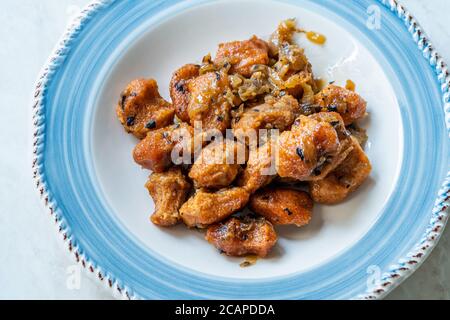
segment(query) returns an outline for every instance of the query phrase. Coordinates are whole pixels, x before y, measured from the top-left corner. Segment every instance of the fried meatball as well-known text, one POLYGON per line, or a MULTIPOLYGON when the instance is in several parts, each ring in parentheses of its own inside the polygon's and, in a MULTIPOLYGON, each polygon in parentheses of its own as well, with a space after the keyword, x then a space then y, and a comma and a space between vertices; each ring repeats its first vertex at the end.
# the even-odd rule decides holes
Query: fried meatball
POLYGON ((278 140, 278 147, 276 159, 276 163, 278 175, 283 178, 291 178, 302 181, 308 180, 315 176, 319 176, 323 173, 318 171, 328 158, 332 157, 338 153, 340 148, 340 142, 336 131, 331 124, 315 120, 305 116, 300 116, 295 122, 290 131, 286 131, 281 134, 278 140))
POLYGON ((140 139, 144 138, 149 131, 167 126, 173 122, 175 111, 172 105, 161 97, 158 91, 158 86, 156 81, 152 79, 138 79, 131 82, 122 93, 120 100, 116 109, 117 116, 127 132, 131 133, 140 139))
POLYGON ((190 101, 191 96, 188 87, 189 82, 193 79, 199 76, 200 65, 188 64, 175 71, 170 82, 169 88, 170 90, 170 94, 175 111, 176 115, 180 120, 185 122, 189 122, 188 106, 190 101))
POLYGON ((203 130, 215 129, 221 132, 223 132, 230 127, 231 121, 230 110, 231 112, 231 106, 225 96, 229 89, 228 76, 224 70, 220 71, 206 73, 189 81, 187 85, 191 98, 187 108, 190 123, 193 127, 196 121, 201 122, 203 130))
POLYGON ((243 41, 236 41, 220 44, 215 58, 214 63, 219 65, 224 63, 225 61, 230 63, 231 67, 230 71, 233 73, 238 73, 246 77, 250 77, 252 73, 252 67, 255 65, 267 65, 269 62, 269 47, 266 42, 254 36, 251 39, 243 41))
POLYGON ((329 85, 317 94, 314 98, 314 103, 322 108, 323 111, 331 111, 338 112, 342 117, 346 126, 363 117, 366 113, 366 108, 367 104, 365 100, 361 98, 358 94, 345 88, 334 85, 329 85))
POLYGON ((272 99, 260 105, 247 109, 240 115, 238 119, 234 118, 233 131, 236 136, 253 131, 257 134, 259 129, 276 129, 283 131, 290 128, 290 127, 299 113, 299 108, 298 101, 290 95, 286 95, 279 99, 272 99))
POLYGON ((172 150, 178 145, 181 149, 191 153, 193 141, 193 136, 194 132, 193 128, 183 123, 173 125, 153 131, 149 132, 145 138, 137 144, 133 152, 134 161, 144 168, 159 173, 165 171, 173 164, 172 157, 172 150))
POLYGON ((252 211, 264 217, 274 225, 295 225, 299 227, 306 225, 310 222, 313 208, 313 202, 308 193, 299 190, 284 188, 265 188, 252 195, 250 199, 249 206, 252 211))
POLYGON ((275 161, 275 153, 271 150, 276 146, 272 141, 268 141, 267 143, 257 148, 250 150, 247 165, 241 176, 239 178, 237 182, 238 186, 244 187, 250 194, 272 182, 276 176, 275 161))
POLYGON ((185 203, 183 205, 180 210, 180 214, 185 224, 190 227, 197 227, 202 228, 221 221, 242 208, 248 203, 249 198, 249 194, 244 188, 234 187, 235 188, 223 189, 215 192, 211 192, 201 189, 185 203))
POLYGON ((314 181, 310 182, 310 194, 315 202, 327 204, 335 204, 344 200, 348 195, 356 190, 367 178, 370 174, 371 170, 371 165, 368 158, 355 138, 352 137, 353 149, 339 166, 322 180, 314 181))
POLYGON ((193 180, 197 188, 210 188, 219 189, 229 186, 235 179, 238 174, 242 164, 246 162, 246 146, 237 142, 228 140, 218 142, 214 142, 203 148, 200 155, 194 163, 189 173, 189 177, 193 180))
POLYGON ((180 220, 179 209, 185 201, 191 188, 191 184, 187 181, 179 167, 174 167, 163 173, 152 173, 150 176, 146 186, 155 204, 155 211, 150 218, 152 222, 157 225, 167 227, 177 224, 180 220))
POLYGON ((233 217, 224 222, 210 226, 207 230, 205 239, 228 256, 235 256, 256 255, 260 257, 266 257, 277 241, 277 235, 271 223, 262 218, 255 219, 251 218, 240 219, 233 217))

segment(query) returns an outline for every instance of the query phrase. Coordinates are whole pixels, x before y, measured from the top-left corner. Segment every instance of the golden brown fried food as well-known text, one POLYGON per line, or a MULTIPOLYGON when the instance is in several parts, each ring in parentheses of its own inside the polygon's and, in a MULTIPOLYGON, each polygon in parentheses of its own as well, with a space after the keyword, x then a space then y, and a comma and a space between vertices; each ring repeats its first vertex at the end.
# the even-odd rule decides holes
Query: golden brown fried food
POLYGON ((245 134, 248 132, 258 132, 259 129, 276 129, 283 131, 290 128, 290 127, 299 113, 299 108, 298 101, 290 95, 286 95, 279 99, 268 99, 268 101, 260 105, 246 109, 239 118, 234 118, 233 129, 235 135, 245 134))
POLYGON ((167 126, 173 122, 174 115, 175 111, 172 105, 161 97, 158 91, 157 81, 151 79, 138 79, 131 82, 121 94, 121 98, 116 109, 117 116, 127 132, 131 133, 141 140, 149 131, 167 126))
POLYGON ((223 133, 230 126, 231 120, 230 114, 231 106, 225 96, 229 89, 228 76, 224 70, 220 71, 210 72, 199 76, 191 80, 187 85, 191 98, 188 107, 188 115, 192 126, 194 126, 196 121, 200 121, 202 125, 203 130, 216 129, 223 133))
POLYGON ((269 48, 268 44, 254 35, 251 39, 243 41, 236 41, 220 44, 215 58, 214 63, 219 65, 227 62, 231 64, 230 72, 234 73, 238 73, 246 77, 250 77, 252 73, 252 67, 255 65, 267 65, 269 62, 269 58, 268 54, 269 48))
POLYGON ((255 219, 251 218, 240 219, 233 217, 226 221, 209 227, 206 234, 206 240, 212 244, 222 252, 229 256, 243 256, 252 254, 261 257, 265 257, 270 251, 276 243, 277 239, 276 233, 271 223, 262 218, 255 219))
POLYGON ((329 158, 334 156, 339 152, 340 146, 340 142, 336 131, 330 123, 326 122, 321 122, 305 116, 300 116, 295 122, 290 131, 286 131, 281 134, 278 140, 278 150, 276 158, 277 171, 280 177, 285 178, 291 178, 302 181, 310 180, 313 177, 322 175, 320 168, 329 158))
POLYGON ((349 138, 350 133, 348 132, 346 128, 342 117, 341 117, 339 113, 335 112, 318 112, 320 113, 315 113, 309 116, 310 119, 313 119, 320 122, 326 122, 330 124, 336 131, 338 134, 339 140, 341 141, 349 138))
POLYGON ((322 108, 323 111, 329 111, 338 112, 342 117, 346 126, 351 124, 355 121, 365 116, 367 103, 357 93, 335 85, 329 85, 317 94, 314 98, 314 103, 322 108))
POLYGON ((246 161, 246 155, 247 151, 245 145, 227 139, 219 142, 213 142, 204 148, 202 150, 200 155, 194 163, 189 173, 189 177, 194 181, 196 188, 223 188, 229 186, 235 179, 238 174, 241 167, 240 164, 244 164, 246 161))
POLYGON ((152 173, 150 176, 146 186, 155 204, 155 211, 150 218, 152 222, 157 225, 167 227, 177 224, 180 220, 179 209, 185 201, 191 188, 191 184, 187 181, 179 167, 174 167, 163 173, 152 173))
POLYGON ((345 159, 336 169, 329 174, 324 179, 310 182, 310 192, 314 201, 326 204, 334 204, 343 201, 348 195, 356 190, 367 178, 370 174, 371 170, 371 165, 368 158, 355 138, 352 137, 353 148, 349 155, 345 159))
POLYGON ((190 227, 197 227, 202 228, 217 222, 221 221, 242 208, 248 203, 249 195, 245 188, 235 187, 234 188, 224 189, 214 192, 210 192, 201 189, 185 203, 183 205, 180 210, 180 214, 185 224, 190 227))
POLYGON ((194 132, 193 128, 186 124, 182 123, 173 125, 153 131, 149 132, 145 138, 137 144, 133 152, 133 156, 136 163, 147 169, 157 172, 162 172, 172 166, 172 150, 178 145, 180 145, 180 149, 193 150, 188 148, 193 145, 193 136, 194 132), (185 149, 183 144, 187 144, 185 149))
POLYGON ((200 65, 188 64, 182 67, 175 72, 172 77, 169 88, 172 101, 177 116, 180 120, 185 122, 189 122, 188 106, 190 101, 191 97, 190 93, 188 89, 188 85, 191 80, 199 76, 200 65))
POLYGON ((271 183, 276 176, 275 159, 275 154, 271 150, 277 146, 271 141, 269 141, 258 148, 250 150, 248 162, 246 167, 242 174, 237 181, 238 186, 244 187, 250 194, 254 193, 257 190, 271 183))
POLYGON ((299 190, 284 188, 265 188, 252 195, 250 199, 249 206, 252 211, 264 217, 274 225, 295 225, 299 227, 306 225, 310 222, 313 208, 313 202, 308 193, 299 190))

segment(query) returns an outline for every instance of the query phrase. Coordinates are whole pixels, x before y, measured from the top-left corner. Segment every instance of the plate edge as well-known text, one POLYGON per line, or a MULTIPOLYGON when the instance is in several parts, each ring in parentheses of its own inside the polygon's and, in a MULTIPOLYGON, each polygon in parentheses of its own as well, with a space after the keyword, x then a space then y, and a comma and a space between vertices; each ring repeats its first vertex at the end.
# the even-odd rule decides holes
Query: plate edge
MULTIPOLYGON (((86 6, 79 15, 69 26, 58 43, 41 71, 36 83, 32 105, 33 139, 33 150, 32 173, 37 191, 55 222, 59 233, 79 264, 108 288, 113 289, 113 296, 129 299, 141 299, 132 289, 120 283, 120 279, 104 270, 82 252, 66 225, 64 215, 60 213, 57 204, 51 200, 51 191, 47 187, 46 179, 43 170, 42 155, 45 130, 44 107, 44 100, 48 85, 51 81, 55 72, 64 61, 72 43, 87 23, 94 18, 97 13, 116 1, 114 0, 95 0, 86 6)), ((432 217, 421 241, 413 247, 406 257, 391 266, 387 272, 382 275, 381 281, 368 292, 357 295, 354 299, 381 299, 410 276, 426 259, 437 244, 445 228, 450 210, 450 170, 439 191, 432 213, 432 217)), ((396 14, 402 20, 423 54, 434 70, 440 83, 443 96, 444 112, 447 129, 450 136, 450 76, 447 65, 436 50, 415 18, 398 0, 376 0, 396 14)))

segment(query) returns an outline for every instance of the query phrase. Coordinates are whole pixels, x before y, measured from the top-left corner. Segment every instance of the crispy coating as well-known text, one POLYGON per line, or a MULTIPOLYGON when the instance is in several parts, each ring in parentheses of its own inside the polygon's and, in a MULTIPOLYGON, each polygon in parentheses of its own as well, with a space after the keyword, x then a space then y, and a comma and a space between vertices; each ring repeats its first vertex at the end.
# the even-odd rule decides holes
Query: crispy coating
POLYGON ((189 177, 194 181, 196 188, 208 188, 219 189, 229 186, 235 179, 238 174, 241 167, 240 164, 245 163, 247 151, 245 145, 229 140, 223 140, 225 141, 214 142, 203 148, 200 155, 194 163, 189 173, 189 177))
POLYGON ((347 130, 345 126, 345 124, 342 117, 341 117, 339 113, 335 112, 318 112, 320 113, 316 113, 309 116, 310 119, 316 120, 320 122, 326 122, 330 124, 336 131, 338 133, 338 137, 340 141, 344 140, 348 138, 350 134, 347 130))
POLYGON ((159 173, 165 171, 173 164, 172 159, 172 150, 176 147, 182 150, 187 150, 187 152, 191 153, 193 149, 193 137, 194 129, 185 123, 173 125, 153 131, 149 132, 146 137, 137 144, 133 152, 134 161, 144 168, 159 173))
POLYGON ((169 86, 170 94, 175 111, 176 115, 180 120, 185 122, 189 122, 188 106, 190 101, 191 96, 188 87, 189 82, 193 79, 199 76, 200 65, 192 64, 187 64, 174 72, 169 86))
POLYGON ((154 224, 165 227, 171 226, 177 224, 180 220, 179 209, 185 201, 191 188, 191 184, 187 181, 179 167, 174 167, 163 173, 152 173, 150 176, 146 186, 155 204, 155 212, 151 215, 151 220, 154 224))
POLYGON ((299 227, 306 225, 310 222, 313 208, 313 202, 308 193, 299 190, 284 188, 266 188, 258 191, 258 192, 251 196, 249 206, 252 211, 264 217, 274 225, 295 225, 299 227))
POLYGON ((249 194, 244 188, 234 187, 235 188, 223 189, 215 192, 211 192, 201 189, 185 203, 183 205, 180 210, 180 214, 185 224, 190 227, 197 227, 202 228, 221 221, 242 208, 248 203, 249 198, 249 194))
POLYGON ((257 133, 259 129, 276 129, 283 131, 290 128, 290 127, 299 113, 299 105, 297 100, 290 95, 286 95, 279 99, 272 99, 262 104, 246 109, 239 117, 237 122, 235 117, 233 125, 233 131, 235 135, 246 134, 252 131, 257 133))
POLYGON ((353 149, 341 164, 324 179, 310 182, 310 192, 314 201, 326 204, 335 204, 344 200, 348 195, 356 190, 367 178, 370 174, 371 170, 371 165, 368 158, 355 138, 352 137, 353 149))
POLYGON ((305 116, 300 116, 295 122, 290 131, 286 131, 281 134, 278 140, 278 150, 276 158, 277 171, 280 177, 285 178, 291 178, 302 181, 310 180, 313 176, 320 176, 323 170, 318 171, 328 158, 332 157, 338 153, 340 148, 340 144, 337 132, 329 122, 321 122, 305 116))
POLYGON ((271 150, 276 147, 275 142, 269 141, 258 148, 254 148, 250 150, 247 165, 245 169, 237 181, 237 185, 243 187, 251 194, 257 190, 271 183, 276 176, 275 159, 275 153, 271 150))
POLYGON ((342 117, 346 126, 365 116, 367 103, 356 93, 345 88, 334 85, 328 85, 314 97, 314 103, 322 108, 323 111, 334 111, 339 113, 342 117))
POLYGON ((158 91, 158 86, 156 81, 152 79, 138 79, 131 82, 122 93, 121 97, 116 109, 117 116, 127 132, 131 133, 140 139, 143 139, 149 131, 167 126, 173 122, 175 112, 173 106, 162 98, 158 91))
POLYGON ((252 67, 255 65, 267 65, 269 62, 269 47, 266 42, 254 36, 251 39, 243 41, 236 41, 220 44, 215 58, 214 63, 219 65, 224 63, 224 61, 230 62, 231 66, 230 72, 234 73, 238 73, 246 77, 250 77, 252 73, 252 67))
POLYGON ((277 241, 277 235, 271 223, 262 218, 255 219, 251 218, 240 219, 233 217, 226 221, 209 227, 206 234, 206 240, 212 244, 222 252, 229 256, 235 256, 256 255, 260 257, 266 257, 277 241))
POLYGON ((194 126, 196 121, 200 121, 202 125, 203 130, 215 129, 223 132, 231 125, 231 118, 230 114, 231 106, 225 96, 229 89, 228 76, 224 70, 206 73, 190 80, 187 86, 191 96, 187 111, 191 125, 194 126))

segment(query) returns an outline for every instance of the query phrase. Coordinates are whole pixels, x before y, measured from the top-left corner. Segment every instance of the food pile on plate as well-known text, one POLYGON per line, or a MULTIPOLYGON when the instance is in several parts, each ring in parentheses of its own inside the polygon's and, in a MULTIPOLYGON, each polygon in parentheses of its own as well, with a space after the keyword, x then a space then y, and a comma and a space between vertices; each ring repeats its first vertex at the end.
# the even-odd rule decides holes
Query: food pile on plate
POLYGON ((122 93, 117 108, 117 115, 125 130, 140 139, 134 150, 133 156, 136 163, 152 172, 146 184, 156 208, 151 217, 153 223, 164 228, 183 223, 190 228, 206 229, 206 239, 223 253, 230 256, 266 256, 277 242, 276 226, 283 225, 306 226, 311 220, 314 203, 335 204, 343 201, 367 179, 371 170, 370 162, 362 148, 367 138, 356 122, 366 115, 366 102, 353 90, 331 84, 323 88, 312 72, 312 67, 300 46, 294 43, 294 35, 301 31, 294 20, 286 20, 280 24, 268 41, 253 37, 248 40, 220 44, 214 59, 209 55, 204 57, 201 64, 187 64, 174 72, 170 85, 171 103, 161 97, 155 79, 140 79, 132 81, 122 93))

